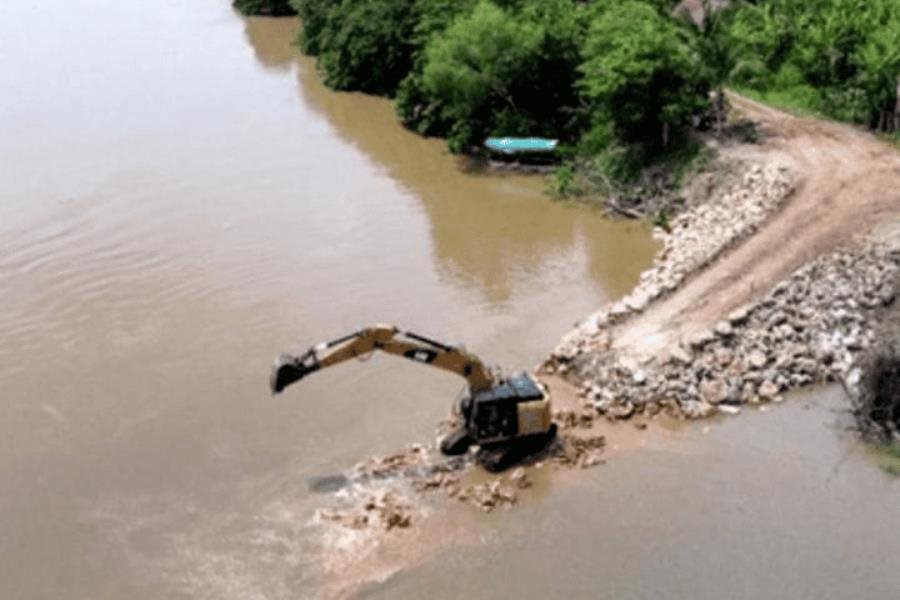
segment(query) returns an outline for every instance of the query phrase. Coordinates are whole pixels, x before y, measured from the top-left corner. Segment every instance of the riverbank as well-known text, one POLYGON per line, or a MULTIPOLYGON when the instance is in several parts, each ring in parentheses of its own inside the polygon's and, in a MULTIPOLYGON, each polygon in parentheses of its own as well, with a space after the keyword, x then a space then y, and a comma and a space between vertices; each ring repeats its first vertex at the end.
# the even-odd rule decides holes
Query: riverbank
MULTIPOLYGON (((900 195, 872 196, 870 186, 900 189, 899 157, 866 134, 841 125, 797 119, 736 96, 732 98, 742 116, 755 120, 762 135, 760 144, 735 144, 719 149, 715 164, 688 185, 686 209, 670 222, 670 231, 654 230, 663 245, 632 291, 601 309, 568 334, 537 370, 550 389, 561 440, 535 461, 569 468, 599 465, 611 431, 602 422, 641 416, 637 423, 641 429, 658 416, 677 419, 740 413, 743 406, 782 401, 788 391, 815 383, 851 379, 856 358, 875 342, 881 310, 894 302, 900 267, 900 237, 892 235, 869 236, 870 228, 900 211, 900 195), (855 161, 845 161, 844 148, 866 153, 855 161)), ((386 495, 379 491, 355 495, 339 509, 322 512, 320 518, 355 530, 406 528, 420 517, 411 496, 436 490, 487 511, 517 503, 519 474, 484 482, 471 480, 471 460, 447 463, 424 448, 414 447, 358 466, 355 485, 374 479, 403 479, 405 490, 386 495)))
MULTIPOLYGON (((656 249, 640 224, 607 221, 589 207, 563 206, 543 197, 541 180, 510 174, 496 177, 463 172, 441 143, 401 128, 387 99, 328 91, 311 63, 291 46, 296 20, 242 19, 222 0, 154 4, 137 20, 132 6, 77 0, 61 20, 55 4, 4 4, 5 48, 0 60, 17 94, 4 98, 3 164, 19 176, 0 180, 0 290, 0 380, 3 384, 0 466, 0 598, 317 598, 322 573, 317 544, 328 535, 310 522, 316 509, 332 503, 309 483, 342 471, 373 453, 385 454, 412 441, 427 441, 464 381, 438 370, 384 357, 312 377, 289 398, 271 399, 265 382, 274 356, 382 319, 458 343, 499 364, 521 367, 537 363, 576 315, 589 313, 597 298, 625 293, 656 249)), ((482 511, 458 502, 460 509, 481 517, 482 511)))
POLYGON ((875 225, 895 220, 900 212, 900 155, 867 134, 842 125, 798 118, 734 95, 737 108, 758 122, 764 135, 757 164, 750 165, 739 184, 686 211, 673 222, 672 233, 659 232, 665 245, 631 294, 597 312, 564 338, 539 371, 559 375, 576 385, 599 412, 615 418, 663 411, 691 418, 739 412, 741 405, 780 401, 785 391, 813 383, 853 378, 856 358, 876 341, 881 310, 894 302, 900 265, 900 245, 895 235, 870 236, 875 225))
POLYGON ((729 313, 710 330, 702 330, 666 350, 667 354, 641 362, 611 346, 608 325, 599 325, 594 334, 567 341, 544 366, 545 372, 560 373, 580 383, 598 411, 620 419, 645 411, 652 415, 662 410, 695 419, 718 413, 737 414, 741 405, 782 401, 785 391, 814 383, 847 380, 854 384, 859 375, 853 370, 858 356, 876 342, 881 309, 894 302, 900 263, 900 247, 869 242, 861 247, 831 253, 815 259, 784 280, 757 301, 729 313))

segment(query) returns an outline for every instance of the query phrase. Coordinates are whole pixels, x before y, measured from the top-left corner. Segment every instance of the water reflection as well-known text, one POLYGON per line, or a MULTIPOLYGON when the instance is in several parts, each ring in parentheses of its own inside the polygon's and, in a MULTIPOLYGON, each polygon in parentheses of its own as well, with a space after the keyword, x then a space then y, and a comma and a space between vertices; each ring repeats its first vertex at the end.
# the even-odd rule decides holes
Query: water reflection
POLYGON ((296 53, 293 43, 299 28, 299 20, 291 18, 277 18, 260 17, 258 18, 243 18, 244 32, 258 62, 265 67, 284 71, 288 71, 292 66, 296 53))
POLYGON ((0 179, 0 340, 0 384, 3 388, 0 450, 0 598, 245 597, 296 597, 297 582, 314 576, 304 526, 323 499, 312 490, 333 489, 341 480, 321 476, 342 472, 363 457, 429 438, 463 381, 404 361, 377 360, 320 374, 290 398, 270 401, 264 386, 272 357, 295 342, 305 345, 376 319, 392 321, 454 342, 464 341, 485 358, 513 368, 535 364, 577 315, 590 311, 606 280, 591 273, 601 218, 546 202, 535 178, 461 175, 440 141, 421 139, 398 126, 388 101, 356 95, 330 94, 318 83, 310 62, 291 59, 294 21, 240 20, 222 0, 159 3, 136 19, 122 3, 76 0, 63 20, 53 3, 10 4, 9 41, 0 57, 17 93, 10 99, 16 118, 4 121, 0 151, 12 176, 0 179))
MULTIPOLYGON (((419 198, 431 224, 434 256, 440 273, 468 287, 478 287, 490 303, 503 303, 511 297, 517 274, 556 265, 571 273, 572 264, 586 258, 586 272, 601 289, 598 293, 616 296, 626 293, 657 248, 641 224, 609 221, 588 207, 546 201, 543 177, 514 174, 484 174, 465 172, 458 158, 448 153, 442 140, 424 138, 401 127, 389 100, 356 93, 336 93, 325 87, 318 75, 313 58, 296 55, 298 84, 301 97, 309 106, 324 115, 339 135, 346 141, 360 148, 395 179, 419 198)), ((286 58, 274 48, 290 48, 295 32, 294 19, 283 20, 275 26, 249 18, 246 30, 248 41, 262 62, 274 56, 286 58)))

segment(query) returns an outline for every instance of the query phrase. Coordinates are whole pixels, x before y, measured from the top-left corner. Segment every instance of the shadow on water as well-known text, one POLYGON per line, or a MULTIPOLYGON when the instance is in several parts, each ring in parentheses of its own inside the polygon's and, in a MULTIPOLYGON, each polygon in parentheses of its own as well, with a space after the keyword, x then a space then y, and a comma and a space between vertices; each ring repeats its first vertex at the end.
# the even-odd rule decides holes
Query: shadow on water
POLYGON ((540 267, 539 262, 553 256, 564 262, 574 246, 587 255, 589 273, 612 297, 626 293, 657 248, 643 224, 608 220, 592 207, 547 201, 542 176, 469 171, 462 160, 448 152, 443 140, 423 138, 401 126, 389 100, 359 93, 337 93, 327 88, 318 76, 314 58, 299 55, 292 43, 296 33, 296 20, 288 19, 273 23, 248 18, 245 28, 247 40, 261 64, 283 66, 292 56, 296 63, 299 92, 303 101, 324 116, 341 138, 357 147, 419 198, 431 224, 435 257, 443 274, 481 289, 490 302, 507 301, 513 292, 511 278, 517 270, 540 267))
POLYGON ((324 494, 336 492, 344 488, 350 483, 348 478, 344 475, 340 474, 331 475, 311 477, 307 479, 308 488, 310 492, 324 494))

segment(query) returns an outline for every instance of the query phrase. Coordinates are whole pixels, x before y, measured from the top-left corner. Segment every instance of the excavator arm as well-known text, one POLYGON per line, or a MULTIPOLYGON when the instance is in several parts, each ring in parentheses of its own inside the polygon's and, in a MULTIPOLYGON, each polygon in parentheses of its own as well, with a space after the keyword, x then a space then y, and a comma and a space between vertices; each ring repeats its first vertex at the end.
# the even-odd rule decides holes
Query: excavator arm
POLYGON ((286 387, 313 372, 351 359, 365 356, 376 350, 382 351, 453 372, 467 379, 471 393, 492 388, 496 382, 493 374, 478 358, 457 347, 449 346, 410 332, 402 332, 392 325, 378 324, 337 339, 314 346, 300 356, 282 354, 276 361, 270 379, 270 385, 273 393, 279 393, 286 387))

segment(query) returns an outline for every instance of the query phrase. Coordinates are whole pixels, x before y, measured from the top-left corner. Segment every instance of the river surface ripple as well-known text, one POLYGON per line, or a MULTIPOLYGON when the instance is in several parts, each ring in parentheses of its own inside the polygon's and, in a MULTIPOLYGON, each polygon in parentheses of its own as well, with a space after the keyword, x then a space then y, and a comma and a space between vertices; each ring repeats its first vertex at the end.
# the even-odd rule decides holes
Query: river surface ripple
MULTIPOLYGON (((270 399, 265 382, 273 356, 382 320, 456 343, 511 369, 534 365, 575 320, 630 289, 656 249, 643 226, 606 220, 590 208, 550 202, 539 178, 471 172, 436 140, 425 140, 400 128, 387 100, 325 90, 312 63, 291 49, 295 20, 240 19, 224 0, 162 1, 144 5, 106 0, 50 0, 0 4, 0 426, 0 598, 163 598, 272 599, 317 597, 329 584, 320 552, 323 539, 310 517, 323 498, 308 483, 342 472, 368 455, 429 438, 462 384, 453 377, 383 357, 319 374, 283 397, 270 399)), ((552 486, 522 509, 488 517, 450 511, 477 536, 463 544, 436 548, 401 570, 388 569, 359 593, 379 597, 537 596, 616 597, 733 597, 888 597, 898 590, 899 490, 832 426, 839 401, 823 392, 802 405, 713 426, 712 435, 660 441, 566 485, 552 486)))

